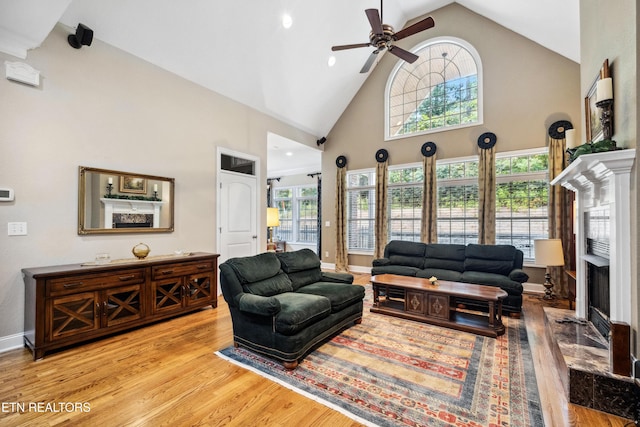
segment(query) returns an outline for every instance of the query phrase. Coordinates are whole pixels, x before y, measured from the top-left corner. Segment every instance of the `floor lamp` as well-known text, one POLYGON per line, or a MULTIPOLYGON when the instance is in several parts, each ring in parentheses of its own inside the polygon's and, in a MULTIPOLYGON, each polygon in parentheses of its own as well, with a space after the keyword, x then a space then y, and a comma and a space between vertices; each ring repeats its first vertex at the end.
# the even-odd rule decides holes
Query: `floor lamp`
POLYGON ((535 260, 536 264, 545 266, 546 270, 544 288, 545 286, 545 296, 541 299, 548 300, 555 298, 552 289, 554 285, 548 267, 557 266, 564 266, 564 256, 561 239, 541 239, 539 240, 534 240, 535 260))
POLYGON ((280 226, 279 215, 278 208, 267 208, 267 225, 269 232, 267 247, 267 251, 276 252, 276 246, 273 240, 273 227, 276 227, 280 226))

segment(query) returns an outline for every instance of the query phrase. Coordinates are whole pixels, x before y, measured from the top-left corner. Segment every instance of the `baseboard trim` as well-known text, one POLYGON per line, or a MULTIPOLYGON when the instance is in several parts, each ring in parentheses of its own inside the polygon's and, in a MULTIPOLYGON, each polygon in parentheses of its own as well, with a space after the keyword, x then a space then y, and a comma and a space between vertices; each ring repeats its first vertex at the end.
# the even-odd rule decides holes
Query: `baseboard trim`
POLYGON ((24 344, 23 335, 21 332, 20 334, 16 334, 4 337, 0 337, 0 353, 1 353, 19 348, 22 348, 24 344))

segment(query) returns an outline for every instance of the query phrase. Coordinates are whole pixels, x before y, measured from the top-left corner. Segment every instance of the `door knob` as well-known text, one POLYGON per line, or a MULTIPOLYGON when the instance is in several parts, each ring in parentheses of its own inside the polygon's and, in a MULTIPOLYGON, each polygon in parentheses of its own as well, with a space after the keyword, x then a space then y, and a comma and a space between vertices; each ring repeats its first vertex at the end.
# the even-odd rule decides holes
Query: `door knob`
POLYGON ((253 235, 255 236, 252 236, 253 239, 257 239, 257 235, 253 235))

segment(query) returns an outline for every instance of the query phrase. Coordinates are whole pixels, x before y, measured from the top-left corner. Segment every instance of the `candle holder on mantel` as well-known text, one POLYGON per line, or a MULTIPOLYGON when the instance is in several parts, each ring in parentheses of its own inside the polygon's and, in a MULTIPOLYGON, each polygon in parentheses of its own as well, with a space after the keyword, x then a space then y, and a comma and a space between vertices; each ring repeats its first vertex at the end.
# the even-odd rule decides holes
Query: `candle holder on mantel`
POLYGON ((108 183, 106 188, 108 196, 110 197, 112 194, 113 185, 112 183, 108 183))
POLYGON ((599 79, 596 86, 596 105, 601 111, 600 119, 603 130, 603 136, 605 140, 609 140, 612 138, 613 130, 613 85, 611 76, 599 79))
POLYGON ((611 140, 613 131, 613 99, 607 99, 596 102, 596 106, 601 110, 600 119, 603 130, 603 136, 605 140, 611 140))
POLYGON ((158 201, 158 193, 159 192, 155 191, 153 193, 153 199, 154 201, 158 201))

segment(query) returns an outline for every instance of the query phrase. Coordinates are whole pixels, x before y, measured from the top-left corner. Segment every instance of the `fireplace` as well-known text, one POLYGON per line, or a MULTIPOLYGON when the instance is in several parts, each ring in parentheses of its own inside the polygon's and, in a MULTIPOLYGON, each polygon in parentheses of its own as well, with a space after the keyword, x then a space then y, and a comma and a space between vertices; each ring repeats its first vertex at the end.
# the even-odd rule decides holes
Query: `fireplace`
POLYGON ((164 202, 159 201, 100 198, 101 201, 104 206, 104 228, 108 229, 115 228, 158 228, 160 225, 161 213, 160 215, 161 208, 164 202))
POLYGON ((635 149, 624 149, 606 152, 582 155, 575 160, 552 181, 551 185, 561 185, 576 193, 576 221, 574 228, 576 235, 576 310, 575 314, 578 319, 588 319, 594 322, 592 314, 604 323, 619 322, 631 325, 631 241, 628 231, 631 220, 631 172, 635 159, 635 149))

